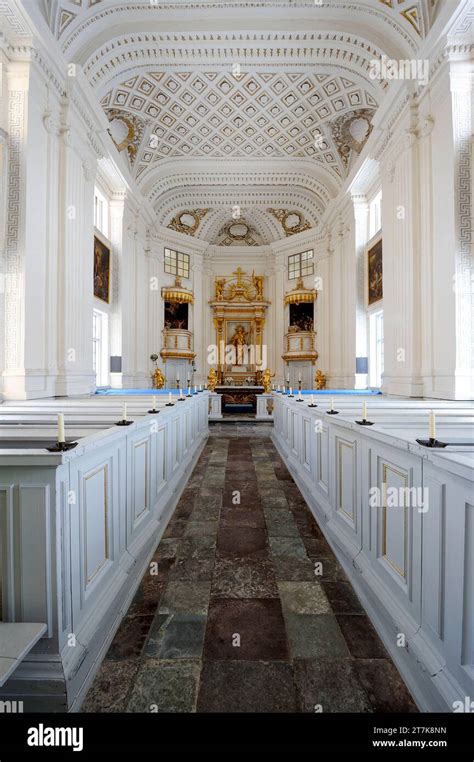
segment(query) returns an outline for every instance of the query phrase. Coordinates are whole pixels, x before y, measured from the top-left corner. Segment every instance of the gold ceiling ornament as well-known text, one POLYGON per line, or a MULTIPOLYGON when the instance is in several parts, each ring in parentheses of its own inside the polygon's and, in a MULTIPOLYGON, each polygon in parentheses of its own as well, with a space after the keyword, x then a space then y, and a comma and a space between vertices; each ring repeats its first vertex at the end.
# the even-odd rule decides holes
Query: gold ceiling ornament
POLYGON ((355 151, 359 155, 371 133, 373 128, 371 122, 375 112, 373 109, 361 109, 352 111, 341 116, 332 123, 332 133, 337 149, 347 170, 350 160, 351 151, 355 151))
POLYGON ((223 236, 223 239, 218 244, 222 246, 229 246, 241 243, 250 246, 254 246, 258 245, 256 238, 256 232, 254 228, 249 225, 242 219, 238 219, 228 223, 222 227, 217 236, 223 236))
POLYGON ((294 210, 278 209, 269 208, 266 210, 279 220, 282 226, 286 236, 289 236, 312 228, 310 223, 304 219, 303 215, 299 212, 294 210))
POLYGON ((295 287, 292 291, 286 293, 284 299, 284 304, 299 304, 305 302, 314 302, 317 297, 317 289, 309 289, 304 286, 303 278, 299 278, 295 287))
POLYGON ((133 166, 135 160, 142 136, 144 127, 142 121, 130 113, 122 111, 118 109, 111 109, 107 111, 107 115, 110 125, 108 131, 119 152, 126 151, 133 166))
POLYGON ((203 217, 210 211, 207 207, 202 209, 184 210, 178 213, 167 226, 169 228, 188 235, 194 236, 198 229, 203 217))
POLYGON ((193 303, 193 292, 187 289, 181 285, 181 278, 176 275, 174 286, 164 286, 161 290, 162 298, 164 301, 178 303, 193 303))
POLYGON ((236 277, 228 278, 221 277, 215 279, 215 302, 264 302, 263 287, 264 276, 255 275, 253 271, 251 276, 247 275, 239 266, 236 271, 231 274, 236 277))

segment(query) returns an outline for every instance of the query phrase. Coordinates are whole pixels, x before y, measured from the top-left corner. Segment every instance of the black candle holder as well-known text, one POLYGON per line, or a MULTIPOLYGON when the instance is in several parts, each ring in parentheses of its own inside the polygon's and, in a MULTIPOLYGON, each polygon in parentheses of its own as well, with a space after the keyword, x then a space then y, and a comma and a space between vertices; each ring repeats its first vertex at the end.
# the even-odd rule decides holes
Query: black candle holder
POLYGON ((374 422, 372 422, 366 419, 362 419, 364 420, 356 420, 355 423, 359 425, 365 426, 369 426, 374 425, 374 422))
POLYGON ((165 406, 174 406, 175 403, 171 402, 169 402, 165 404, 167 405, 165 406))
POLYGON ((307 407, 314 408, 318 406, 318 405, 314 403, 308 403, 307 407))
POLYGON ((416 439, 416 442, 422 445, 423 446, 430 448, 444 448, 446 447, 448 443, 445 443, 440 441, 435 438, 430 437, 428 440, 416 439))
POLYGON ((159 410, 154 408, 147 411, 150 414, 157 414, 161 411, 159 410))
POLYGON ((132 425, 133 421, 130 421, 126 419, 123 419, 115 423, 116 426, 127 426, 132 425))
POLYGON ((334 415, 339 414, 339 411, 333 410, 330 410, 326 411, 326 414, 330 415, 334 415))
POLYGON ((45 448, 50 452, 64 452, 75 448, 78 444, 78 442, 57 442, 52 446, 45 448))
POLYGON ((186 394, 187 399, 188 398, 192 397, 192 393, 188 393, 190 394, 186 394))
POLYGON ((290 398, 294 398, 295 395, 293 394, 288 394, 287 396, 290 398))
POLYGON ((297 397, 296 402, 304 402, 304 401, 303 397, 297 397))

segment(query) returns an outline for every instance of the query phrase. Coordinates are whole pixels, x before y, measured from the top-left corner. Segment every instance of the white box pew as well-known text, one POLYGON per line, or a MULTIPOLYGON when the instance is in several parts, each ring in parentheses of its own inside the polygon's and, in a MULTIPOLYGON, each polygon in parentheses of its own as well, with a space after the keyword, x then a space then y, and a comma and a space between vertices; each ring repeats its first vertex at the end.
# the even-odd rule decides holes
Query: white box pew
POLYGON ((33 447, 26 449, 0 449, 0 529, 3 620, 10 623, 37 622, 46 624, 46 633, 26 656, 0 690, 0 699, 23 700, 25 711, 77 710, 124 615, 190 475, 208 434, 208 394, 203 393, 172 407, 165 408, 157 415, 144 416, 125 427, 110 426, 91 432, 85 428, 71 429, 71 433, 84 434, 76 448, 62 453, 53 453, 33 447))
MULTIPOLYGON (((275 393, 273 440, 357 592, 364 606, 422 710, 427 711, 452 711, 454 702, 474 693, 474 451, 467 448, 432 449, 421 446, 415 440, 428 438, 427 410, 438 408, 438 403, 423 405, 422 416, 416 405, 410 405, 411 415, 401 417, 402 410, 386 407, 382 401, 376 406, 371 403, 367 412, 376 425, 367 427, 356 425, 354 418, 360 419, 360 405, 351 405, 338 415, 326 415, 326 405, 314 409, 275 393)), ((473 439, 473 409, 464 403, 443 404, 443 419, 438 418, 437 438, 473 439)), ((337 399, 337 409, 343 408, 337 399)))

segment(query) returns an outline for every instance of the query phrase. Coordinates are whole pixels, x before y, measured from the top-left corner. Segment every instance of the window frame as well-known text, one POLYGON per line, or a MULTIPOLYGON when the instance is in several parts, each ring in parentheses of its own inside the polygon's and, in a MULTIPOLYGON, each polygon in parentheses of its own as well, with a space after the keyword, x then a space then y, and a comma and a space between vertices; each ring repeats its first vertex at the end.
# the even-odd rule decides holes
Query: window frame
POLYGON ((190 275, 190 255, 184 252, 166 247, 164 249, 164 272, 168 274, 174 275, 182 278, 189 279, 190 275), (171 254, 175 255, 174 260, 174 267, 170 266, 173 264, 173 258, 169 256, 171 254), (185 263, 186 267, 182 264, 185 263))
POLYGON ((310 249, 297 253, 288 255, 287 270, 288 281, 314 274, 314 249, 310 249), (310 263, 310 268, 303 272, 303 262, 310 263), (311 256, 304 259, 302 258, 307 254, 311 254, 311 256), (291 274, 293 272, 296 274, 291 274))

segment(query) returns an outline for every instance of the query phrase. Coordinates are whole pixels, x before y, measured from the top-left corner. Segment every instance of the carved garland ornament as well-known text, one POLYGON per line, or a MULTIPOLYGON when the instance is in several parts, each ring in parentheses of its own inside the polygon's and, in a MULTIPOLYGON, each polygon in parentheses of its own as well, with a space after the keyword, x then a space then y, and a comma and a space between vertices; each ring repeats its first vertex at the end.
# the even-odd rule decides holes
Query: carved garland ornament
POLYGON ((168 225, 167 227, 169 228, 188 235, 194 236, 198 229, 202 219, 210 211, 207 207, 202 209, 188 210, 184 210, 176 215, 168 225))
POLYGON ((266 210, 279 220, 287 237, 288 236, 310 229, 312 227, 310 223, 306 221, 301 213, 296 211, 291 211, 284 209, 276 209, 270 208, 266 210))

